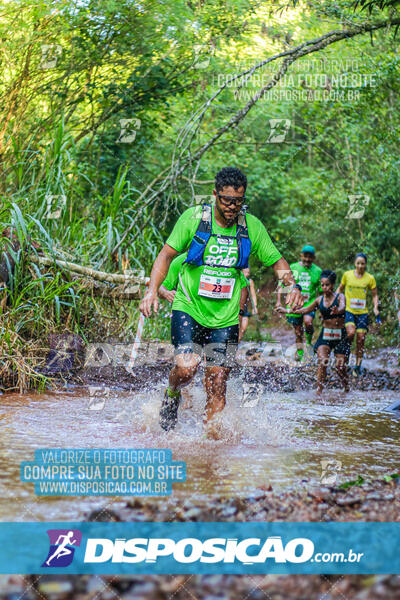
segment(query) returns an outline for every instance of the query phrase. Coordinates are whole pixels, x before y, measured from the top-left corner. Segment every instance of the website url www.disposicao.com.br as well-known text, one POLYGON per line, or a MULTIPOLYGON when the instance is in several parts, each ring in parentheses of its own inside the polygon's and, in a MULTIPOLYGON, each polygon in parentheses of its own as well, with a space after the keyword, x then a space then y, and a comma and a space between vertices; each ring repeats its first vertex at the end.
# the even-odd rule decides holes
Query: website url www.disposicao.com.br
POLYGON ((104 563, 110 561, 114 563, 125 563, 156 562, 160 559, 168 557, 179 563, 185 564, 198 562, 203 563, 233 563, 237 561, 246 564, 264 563, 268 561, 278 563, 304 563, 308 562, 323 563, 359 563, 365 554, 351 549, 344 552, 315 552, 314 542, 307 538, 295 538, 284 544, 280 536, 271 536, 264 540, 260 538, 249 538, 242 540, 223 538, 210 538, 203 540, 195 538, 184 538, 178 541, 170 538, 134 538, 128 539, 88 538, 84 558, 84 563, 104 563))

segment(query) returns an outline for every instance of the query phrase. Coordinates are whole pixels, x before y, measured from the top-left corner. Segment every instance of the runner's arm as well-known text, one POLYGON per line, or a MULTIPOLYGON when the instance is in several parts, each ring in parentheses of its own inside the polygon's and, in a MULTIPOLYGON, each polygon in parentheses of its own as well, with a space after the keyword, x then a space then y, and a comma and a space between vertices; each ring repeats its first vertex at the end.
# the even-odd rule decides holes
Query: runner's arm
POLYGON ((278 279, 285 286, 291 286, 289 292, 286 297, 286 304, 294 310, 300 308, 304 305, 304 299, 302 296, 300 286, 295 288, 296 282, 292 272, 288 263, 281 255, 274 245, 270 237, 263 224, 255 217, 248 215, 247 222, 249 229, 249 234, 252 241, 252 253, 266 266, 272 266, 278 279))
MULTIPOLYGON (((239 307, 240 311, 244 311, 245 306, 247 302, 248 296, 248 290, 247 286, 245 286, 241 288, 239 303, 239 307)), ((239 329, 243 328, 242 327, 242 323, 243 317, 239 312, 239 329)))
POLYGON ((311 304, 305 307, 295 310, 286 309, 282 307, 281 306, 279 312, 292 313, 296 315, 302 315, 307 314, 318 308, 319 308, 319 304, 321 297, 320 295, 319 297, 314 300, 311 304))
POLYGON ((345 311, 346 304, 346 301, 345 297, 343 293, 340 293, 339 298, 339 304, 337 308, 337 310, 340 314, 341 313, 345 311))
POLYGON ((276 306, 275 304, 275 309, 277 309, 280 307, 282 307, 282 303, 281 301, 283 288, 278 281, 277 297, 276 306))
POLYGON ((140 304, 140 309, 145 317, 149 317, 153 308, 154 312, 157 313, 159 303, 157 293, 160 286, 164 280, 168 272, 170 264, 175 256, 176 256, 180 253, 167 244, 165 244, 154 262, 150 277, 149 287, 145 297, 140 304))
POLYGON ((377 287, 376 287, 371 290, 371 291, 374 308, 373 309, 374 313, 376 316, 379 315, 379 300, 377 287))
POLYGON ((340 283, 336 291, 337 294, 341 294, 345 291, 344 290, 345 287, 343 283, 340 283))
POLYGON ((249 279, 249 283, 250 293, 253 303, 253 314, 258 314, 257 305, 257 299, 254 281, 251 279, 249 279))
POLYGON ((283 283, 284 287, 291 286, 291 288, 286 298, 286 304, 293 310, 290 312, 295 312, 297 309, 302 307, 304 303, 304 299, 301 293, 300 289, 294 287, 296 284, 293 274, 287 261, 282 257, 272 265, 276 275, 279 281, 283 283))
POLYGON ((319 304, 321 299, 321 296, 319 296, 309 305, 305 307, 299 309, 295 311, 295 314, 307 314, 319 308, 319 304))
POLYGON ((176 292, 176 290, 171 290, 167 289, 164 285, 161 285, 158 291, 158 293, 159 297, 166 300, 171 303, 173 302, 176 292))
POLYGON ((246 286, 241 289, 240 298, 239 302, 240 310, 244 310, 245 306, 247 302, 248 296, 248 290, 247 286, 246 286))

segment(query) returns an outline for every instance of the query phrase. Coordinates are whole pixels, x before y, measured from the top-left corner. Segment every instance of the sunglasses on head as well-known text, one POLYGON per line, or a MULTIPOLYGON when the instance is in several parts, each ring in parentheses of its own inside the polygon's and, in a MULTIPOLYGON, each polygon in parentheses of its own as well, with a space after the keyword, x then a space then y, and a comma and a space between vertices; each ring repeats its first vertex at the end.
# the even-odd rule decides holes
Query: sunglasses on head
POLYGON ((238 197, 234 197, 222 195, 218 193, 217 194, 217 195, 223 206, 228 207, 231 205, 234 205, 238 207, 242 206, 243 202, 246 200, 246 196, 238 197))

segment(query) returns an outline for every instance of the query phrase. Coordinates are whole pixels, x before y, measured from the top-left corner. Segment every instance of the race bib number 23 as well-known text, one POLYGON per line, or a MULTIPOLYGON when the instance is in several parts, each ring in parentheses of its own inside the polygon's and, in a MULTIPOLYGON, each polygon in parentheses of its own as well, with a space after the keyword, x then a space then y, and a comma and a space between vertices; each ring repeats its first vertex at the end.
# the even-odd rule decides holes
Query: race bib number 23
POLYGON ((235 283, 235 278, 231 278, 219 277, 202 274, 200 280, 198 294, 205 297, 219 299, 230 299, 232 296, 235 283))

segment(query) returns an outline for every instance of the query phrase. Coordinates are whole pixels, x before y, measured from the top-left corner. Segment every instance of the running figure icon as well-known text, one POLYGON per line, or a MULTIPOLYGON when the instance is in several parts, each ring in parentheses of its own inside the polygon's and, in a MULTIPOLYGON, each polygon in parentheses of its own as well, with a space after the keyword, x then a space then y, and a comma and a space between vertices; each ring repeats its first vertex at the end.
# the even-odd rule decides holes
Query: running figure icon
POLYGON ((49 557, 45 564, 50 567, 50 563, 55 557, 60 558, 67 555, 72 554, 72 550, 66 546, 71 545, 78 543, 76 539, 72 539, 74 535, 74 532, 70 530, 67 534, 63 535, 59 535, 59 536, 56 542, 57 548, 53 554, 49 557))

